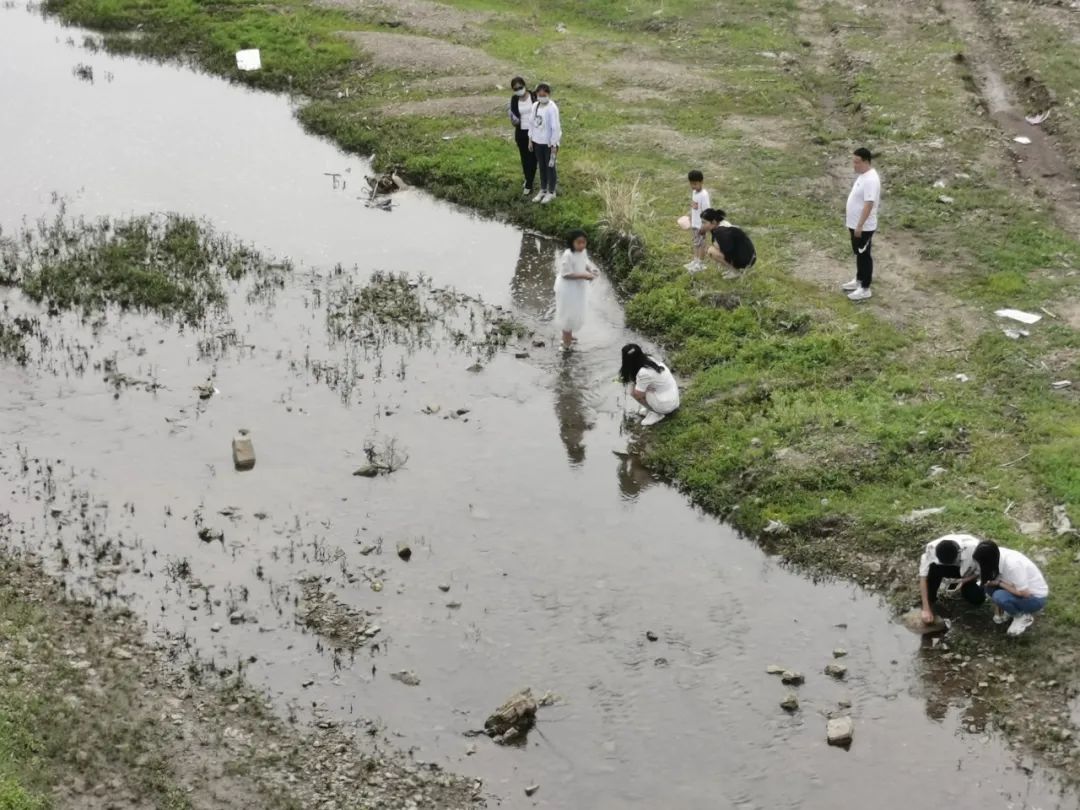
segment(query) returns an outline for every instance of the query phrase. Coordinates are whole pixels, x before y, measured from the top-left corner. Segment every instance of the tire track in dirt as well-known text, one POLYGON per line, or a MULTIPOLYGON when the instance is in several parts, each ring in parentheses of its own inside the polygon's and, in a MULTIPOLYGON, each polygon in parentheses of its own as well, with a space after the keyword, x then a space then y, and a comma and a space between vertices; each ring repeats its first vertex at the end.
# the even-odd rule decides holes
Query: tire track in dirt
MULTIPOLYGON (((1035 184, 1042 195, 1051 201, 1058 223, 1073 236, 1080 237, 1080 186, 1075 168, 1071 165, 1062 148, 1046 130, 1027 121, 1017 92, 1008 83, 1000 54, 1005 53, 1014 61, 1019 61, 1008 50, 1008 44, 994 28, 992 21, 986 19, 978 0, 938 0, 937 7, 964 44, 964 51, 958 55, 971 73, 973 85, 989 117, 1006 138, 1007 149, 1020 179, 1027 184, 1035 184), (1030 139, 1030 144, 1022 145, 1015 141, 1016 136, 1030 139)), ((1049 108, 1051 101, 1047 90, 1029 87, 1028 95, 1039 102, 1040 110, 1049 108)))

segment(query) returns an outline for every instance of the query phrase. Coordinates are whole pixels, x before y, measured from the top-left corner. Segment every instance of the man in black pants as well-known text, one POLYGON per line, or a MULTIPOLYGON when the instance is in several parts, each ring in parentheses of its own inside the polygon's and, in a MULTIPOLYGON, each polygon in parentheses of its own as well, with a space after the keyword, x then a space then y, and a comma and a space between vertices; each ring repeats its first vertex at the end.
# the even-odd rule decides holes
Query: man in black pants
POLYGON ((985 600, 986 594, 978 582, 979 567, 973 558, 974 551, 980 542, 979 538, 964 534, 950 534, 927 543, 920 561, 919 570, 923 622, 929 625, 935 621, 934 608, 938 591, 944 579, 959 580, 960 595, 970 604, 979 605, 985 600))
POLYGON ((518 148, 524 180, 523 193, 526 197, 532 195, 537 169, 536 156, 529 146, 529 131, 531 124, 532 108, 535 100, 532 93, 528 90, 523 77, 514 77, 511 82, 512 95, 508 107, 510 120, 514 128, 516 144, 518 148))
POLYGON ((873 274, 872 241, 877 225, 881 199, 881 182, 878 173, 872 166, 872 154, 867 148, 858 148, 853 154, 853 167, 856 173, 856 178, 847 200, 846 211, 846 222, 850 235, 852 248, 856 258, 857 277, 841 286, 851 300, 857 302, 869 299, 872 295, 870 289, 873 274))

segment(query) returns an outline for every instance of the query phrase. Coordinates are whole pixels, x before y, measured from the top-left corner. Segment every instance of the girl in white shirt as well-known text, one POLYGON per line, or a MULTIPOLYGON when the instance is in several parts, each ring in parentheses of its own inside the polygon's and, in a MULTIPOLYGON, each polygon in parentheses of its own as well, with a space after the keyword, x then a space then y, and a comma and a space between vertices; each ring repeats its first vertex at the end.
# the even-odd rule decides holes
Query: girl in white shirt
POLYGON ((1048 599, 1049 590, 1045 579, 1035 563, 1019 551, 1000 547, 992 541, 983 541, 974 549, 973 558, 980 566, 980 580, 996 606, 995 623, 1001 623, 1012 618, 1007 634, 1011 636, 1020 635, 1034 622, 1034 614, 1044 609, 1048 599))
POLYGON ((584 325, 586 313, 588 283, 595 279, 600 270, 589 259, 587 251, 587 237, 584 231, 576 230, 568 236, 568 247, 558 260, 556 280, 554 287, 556 302, 555 320, 562 333, 562 350, 568 352, 574 339, 573 333, 580 330, 584 325))
POLYGON ((535 89, 534 94, 536 100, 532 107, 531 122, 529 133, 530 149, 534 152, 540 173, 541 188, 532 201, 549 205, 556 197, 557 174, 556 163, 562 135, 559 108, 550 98, 551 88, 547 83, 539 83, 535 89))
POLYGON ((681 403, 677 382, 668 368, 646 353, 636 344, 626 344, 622 349, 622 363, 619 376, 622 382, 630 386, 629 391, 632 397, 642 405, 642 426, 649 426, 657 423, 676 410, 681 403))

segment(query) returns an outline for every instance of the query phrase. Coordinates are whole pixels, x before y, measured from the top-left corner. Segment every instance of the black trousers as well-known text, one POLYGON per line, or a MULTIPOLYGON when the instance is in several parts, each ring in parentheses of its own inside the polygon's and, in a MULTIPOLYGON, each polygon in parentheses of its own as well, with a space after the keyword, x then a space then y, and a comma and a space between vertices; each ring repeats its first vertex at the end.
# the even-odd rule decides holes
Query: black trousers
POLYGON ((849 229, 853 252, 856 258, 856 278, 863 288, 869 288, 872 282, 873 270, 873 261, 871 251, 874 231, 863 231, 860 237, 856 237, 854 229, 849 229))
MULTIPOLYGON (((958 566, 947 566, 934 563, 930 567, 927 576, 927 588, 928 598, 931 605, 935 605, 937 593, 943 579, 961 579, 961 573, 958 566)), ((961 596, 969 603, 973 605, 980 605, 986 600, 986 593, 979 585, 977 581, 968 581, 961 587, 961 596)))
POLYGON ((535 153, 529 149, 529 133, 519 127, 515 127, 515 139, 519 151, 524 180, 525 188, 531 191, 534 186, 537 169, 537 161, 535 153))

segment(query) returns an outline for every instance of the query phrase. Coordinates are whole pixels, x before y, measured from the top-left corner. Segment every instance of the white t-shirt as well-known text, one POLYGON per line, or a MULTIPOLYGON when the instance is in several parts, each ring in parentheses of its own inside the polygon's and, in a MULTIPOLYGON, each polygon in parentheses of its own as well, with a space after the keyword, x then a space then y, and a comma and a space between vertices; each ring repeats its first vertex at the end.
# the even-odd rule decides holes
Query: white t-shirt
POLYGON ((857 176, 847 200, 846 213, 846 226, 850 229, 855 229, 858 225, 865 202, 873 202, 874 206, 863 227, 863 231, 875 231, 877 227, 879 210, 881 205, 881 183, 880 178, 876 170, 871 168, 866 172, 857 176))
POLYGON ((1048 586, 1042 574, 1034 563, 1021 552, 1005 548, 1000 548, 999 579, 1016 589, 1030 591, 1032 596, 1041 597, 1047 597, 1049 592, 1048 586))
POLYGON ((709 192, 703 188, 699 191, 691 190, 690 222, 692 230, 700 230, 702 223, 701 215, 704 211, 711 207, 709 192))
POLYGON ((679 400, 679 392, 677 382, 668 368, 657 361, 662 367, 662 371, 658 372, 647 366, 643 366, 637 373, 635 380, 635 390, 643 394, 651 391, 658 401, 666 404, 678 406, 679 400))
POLYGON ((948 540, 956 542, 960 548, 959 558, 957 562, 962 579, 979 573, 979 567, 972 557, 974 551, 980 540, 976 537, 966 534, 948 534, 927 543, 919 564, 919 577, 927 577, 932 564, 941 565, 936 554, 937 546, 942 542, 948 540))

